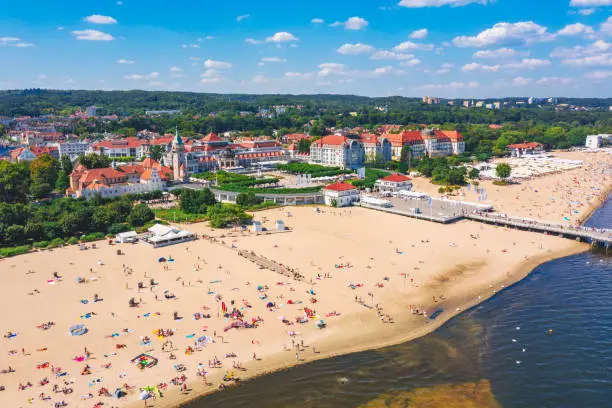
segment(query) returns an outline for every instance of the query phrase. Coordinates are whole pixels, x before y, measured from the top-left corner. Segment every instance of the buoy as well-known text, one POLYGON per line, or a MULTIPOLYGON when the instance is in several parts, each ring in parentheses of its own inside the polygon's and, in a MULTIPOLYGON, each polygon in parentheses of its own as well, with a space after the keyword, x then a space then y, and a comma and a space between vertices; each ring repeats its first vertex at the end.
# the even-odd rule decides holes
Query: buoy
POLYGON ((517 325, 516 330, 520 330, 520 327, 518 326, 517 325))
POLYGON ((526 352, 526 349, 524 348, 523 347, 522 352, 526 352))
POLYGON ((513 341, 514 343, 518 341, 516 339, 512 339, 512 343, 513 341))
POLYGON ((522 363, 521 362, 520 360, 516 360, 516 363, 517 365, 522 363))
POLYGON ((549 329, 549 334, 552 334, 553 330, 551 329, 549 329))

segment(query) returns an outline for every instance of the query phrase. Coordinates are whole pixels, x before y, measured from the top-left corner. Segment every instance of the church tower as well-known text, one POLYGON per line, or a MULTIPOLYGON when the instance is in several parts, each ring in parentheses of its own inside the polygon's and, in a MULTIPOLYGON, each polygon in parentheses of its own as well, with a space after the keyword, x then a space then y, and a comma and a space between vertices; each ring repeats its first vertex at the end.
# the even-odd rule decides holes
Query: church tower
POLYGON ((179 134, 177 126, 174 140, 173 138, 171 153, 172 159, 173 179, 177 181, 185 181, 187 178, 186 166, 186 162, 185 149, 183 141, 179 134))

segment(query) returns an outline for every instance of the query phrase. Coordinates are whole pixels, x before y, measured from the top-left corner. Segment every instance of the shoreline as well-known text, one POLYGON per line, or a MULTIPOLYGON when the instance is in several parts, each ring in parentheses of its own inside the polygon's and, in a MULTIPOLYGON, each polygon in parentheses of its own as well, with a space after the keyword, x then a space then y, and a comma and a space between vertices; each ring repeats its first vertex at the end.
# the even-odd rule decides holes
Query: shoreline
MULTIPOLYGON (((406 334, 381 341, 365 341, 356 346, 337 351, 322 352, 315 357, 298 364, 293 362, 287 363, 285 358, 280 358, 276 361, 268 359, 265 369, 251 369, 248 378, 242 381, 247 382, 259 377, 293 368, 324 359, 330 359, 366 351, 384 348, 416 340, 435 331, 454 318, 486 302, 505 290, 521 282, 532 273, 538 267, 548 262, 586 252, 591 248, 586 243, 576 243, 569 248, 536 256, 529 258, 524 262, 514 267, 510 275, 515 278, 510 283, 506 282, 501 290, 491 292, 488 288, 481 294, 476 293, 475 296, 482 296, 444 303, 445 309, 449 313, 444 313, 434 320, 429 320, 424 324, 406 334)), ((207 396, 223 390, 214 388, 193 396, 184 396, 178 401, 171 402, 164 399, 156 401, 154 407, 183 407, 207 396)), ((133 404, 129 407, 135 407, 139 404, 133 404)))

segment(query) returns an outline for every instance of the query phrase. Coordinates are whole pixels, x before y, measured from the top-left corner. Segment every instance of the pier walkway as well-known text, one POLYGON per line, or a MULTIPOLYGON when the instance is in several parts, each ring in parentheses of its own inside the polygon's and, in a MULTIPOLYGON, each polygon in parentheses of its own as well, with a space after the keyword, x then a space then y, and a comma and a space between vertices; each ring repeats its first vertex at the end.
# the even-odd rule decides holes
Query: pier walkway
POLYGON ((591 243, 594 246, 602 246, 606 248, 612 248, 612 230, 591 227, 567 225, 548 223, 536 220, 517 217, 513 217, 495 213, 477 212, 465 212, 464 217, 471 220, 497 225, 501 225, 510 227, 556 235, 591 243))

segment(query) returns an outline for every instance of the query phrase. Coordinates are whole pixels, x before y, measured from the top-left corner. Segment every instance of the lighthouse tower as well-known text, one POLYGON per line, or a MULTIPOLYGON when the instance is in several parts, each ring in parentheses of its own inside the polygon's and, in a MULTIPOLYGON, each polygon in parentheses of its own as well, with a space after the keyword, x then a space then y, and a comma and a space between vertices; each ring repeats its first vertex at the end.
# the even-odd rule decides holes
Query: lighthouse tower
POLYGON ((171 153, 172 159, 173 179, 176 181, 186 181, 187 177, 186 164, 185 147, 182 139, 179 134, 177 126, 175 136, 172 143, 171 153))

